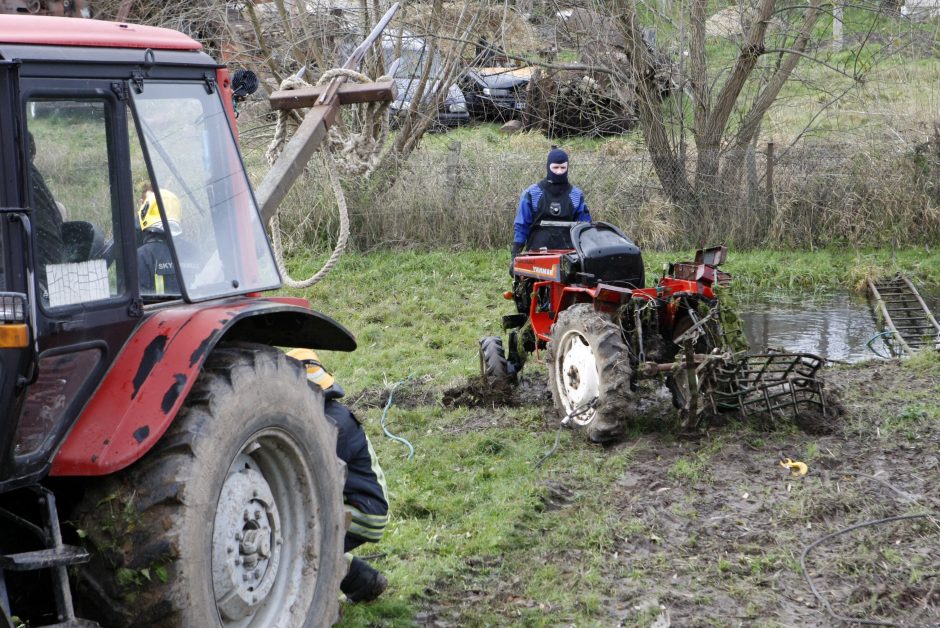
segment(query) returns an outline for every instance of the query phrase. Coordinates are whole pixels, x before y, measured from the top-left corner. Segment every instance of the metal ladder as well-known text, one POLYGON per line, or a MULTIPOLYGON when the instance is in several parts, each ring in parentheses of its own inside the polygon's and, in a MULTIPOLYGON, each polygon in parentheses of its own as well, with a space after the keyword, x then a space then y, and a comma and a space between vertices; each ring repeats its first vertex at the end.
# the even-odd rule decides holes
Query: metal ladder
POLYGON ((868 279, 869 294, 873 301, 873 307, 887 341, 893 352, 899 356, 908 356, 925 347, 929 348, 940 349, 940 326, 915 287, 907 277, 900 273, 893 277, 876 280, 868 279))

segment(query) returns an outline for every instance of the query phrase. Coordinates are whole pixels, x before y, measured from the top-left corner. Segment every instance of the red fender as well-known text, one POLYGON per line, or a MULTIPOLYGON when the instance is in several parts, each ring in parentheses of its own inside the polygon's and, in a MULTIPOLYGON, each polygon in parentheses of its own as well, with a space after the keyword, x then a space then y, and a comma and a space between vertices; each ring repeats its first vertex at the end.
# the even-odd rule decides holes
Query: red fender
POLYGON ((211 349, 222 339, 253 341, 282 346, 295 346, 346 351, 355 349, 355 340, 347 330, 330 318, 307 309, 307 300, 292 298, 254 298, 240 297, 213 304, 192 304, 158 310, 143 321, 125 345, 82 412, 54 458, 50 473, 54 476, 97 476, 119 471, 142 457, 161 437, 174 419, 197 378, 211 349))

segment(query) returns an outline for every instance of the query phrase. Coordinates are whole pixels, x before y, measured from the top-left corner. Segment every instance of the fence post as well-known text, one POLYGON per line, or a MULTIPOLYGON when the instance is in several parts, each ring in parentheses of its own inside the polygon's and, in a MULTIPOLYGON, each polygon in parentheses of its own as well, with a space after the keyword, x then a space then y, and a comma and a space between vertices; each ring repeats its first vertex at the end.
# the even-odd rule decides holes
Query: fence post
POLYGON ((774 186, 773 182, 774 166, 774 142, 768 142, 766 154, 766 192, 767 208, 770 215, 772 215, 774 210, 774 186))
POLYGON ((461 142, 457 141, 450 141, 448 148, 448 154, 446 164, 446 179, 449 192, 449 199, 452 207, 456 203, 456 199, 460 184, 460 160, 461 142))
POLYGON ((842 50, 844 41, 843 36, 844 6, 841 0, 836 0, 833 4, 833 33, 832 50, 835 52, 839 52, 842 50))

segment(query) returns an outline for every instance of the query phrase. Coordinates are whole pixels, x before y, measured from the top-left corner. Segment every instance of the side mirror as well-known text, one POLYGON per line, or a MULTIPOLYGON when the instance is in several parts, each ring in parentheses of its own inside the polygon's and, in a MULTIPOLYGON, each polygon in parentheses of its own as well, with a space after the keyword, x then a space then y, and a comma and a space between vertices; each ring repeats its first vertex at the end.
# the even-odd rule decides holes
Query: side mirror
POLYGON ((234 97, 238 99, 242 99, 254 93, 258 88, 259 84, 259 80, 257 76, 253 71, 245 69, 239 69, 234 72, 232 76, 232 88, 234 97))

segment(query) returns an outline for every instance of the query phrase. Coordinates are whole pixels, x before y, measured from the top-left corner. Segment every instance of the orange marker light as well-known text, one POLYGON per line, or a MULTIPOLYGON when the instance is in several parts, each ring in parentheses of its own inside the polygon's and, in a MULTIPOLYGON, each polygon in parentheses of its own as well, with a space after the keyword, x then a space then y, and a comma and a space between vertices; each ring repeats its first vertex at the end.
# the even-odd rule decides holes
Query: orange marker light
POLYGON ((503 293, 503 298, 507 300, 511 300, 513 299, 513 295, 512 291, 507 291, 503 293))
POLYGON ((26 348, 29 344, 29 337, 28 326, 25 324, 9 324, 5 325, 0 325, 0 348, 26 348))

